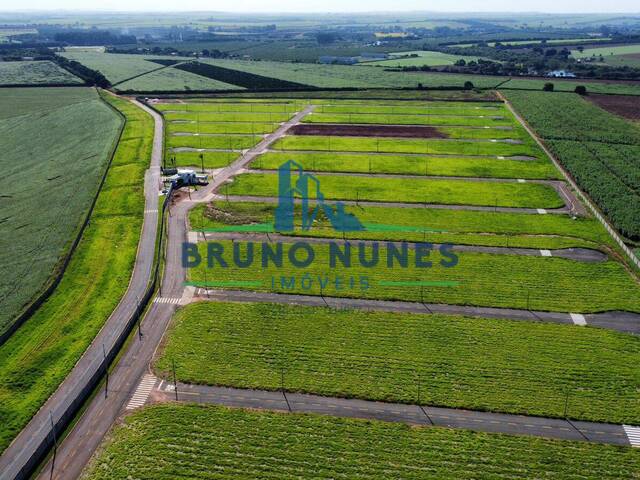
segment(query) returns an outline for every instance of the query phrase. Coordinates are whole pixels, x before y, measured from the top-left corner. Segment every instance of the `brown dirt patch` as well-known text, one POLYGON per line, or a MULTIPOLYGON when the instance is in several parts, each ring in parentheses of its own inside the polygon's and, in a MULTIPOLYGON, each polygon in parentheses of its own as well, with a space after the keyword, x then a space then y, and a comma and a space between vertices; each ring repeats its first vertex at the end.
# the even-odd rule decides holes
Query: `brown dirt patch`
POLYGON ((289 133, 296 135, 340 136, 376 137, 417 138, 447 138, 447 135, 437 129, 438 128, 427 126, 407 126, 385 125, 359 125, 337 124, 300 124, 290 128, 289 133))
POLYGON ((597 95, 591 94, 585 97, 600 107, 610 112, 631 120, 640 121, 640 96, 612 95, 597 95))

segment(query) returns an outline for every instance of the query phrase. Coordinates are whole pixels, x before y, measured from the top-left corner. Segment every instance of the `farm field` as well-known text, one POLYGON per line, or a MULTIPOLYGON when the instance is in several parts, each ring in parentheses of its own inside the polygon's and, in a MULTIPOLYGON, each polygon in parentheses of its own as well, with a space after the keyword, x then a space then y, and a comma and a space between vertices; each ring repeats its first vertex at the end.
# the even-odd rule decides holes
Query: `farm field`
POLYGON ((143 188, 144 172, 149 164, 153 134, 153 122, 151 117, 127 101, 105 94, 103 98, 123 113, 127 120, 103 188, 99 196, 89 224, 60 284, 45 304, 0 347, 0 408, 3 421, 0 427, 0 451, 4 450, 11 441, 58 386, 75 364, 113 310, 126 290, 134 264, 142 222, 144 206, 143 188))
POLYGON ((536 131, 580 185, 603 211, 622 234, 632 239, 640 239, 640 178, 637 174, 640 170, 637 154, 640 150, 640 129, 634 124, 608 112, 574 94, 554 94, 550 96, 538 93, 505 92, 506 97, 536 131))
POLYGON ((585 49, 581 52, 577 50, 572 50, 571 55, 577 59, 585 59, 595 57, 599 60, 602 56, 602 63, 614 66, 625 66, 636 67, 640 66, 640 43, 633 45, 619 45, 585 49))
POLYGON ((93 480, 149 476, 160 480, 176 478, 176 466, 180 464, 180 472, 194 479, 210 478, 213 470, 218 478, 227 479, 240 477, 289 479, 313 477, 375 479, 386 478, 426 479, 454 479, 475 477, 480 470, 493 478, 555 478, 575 479, 590 478, 602 480, 620 478, 640 468, 640 456, 638 450, 578 442, 566 442, 438 428, 413 428, 405 425, 382 422, 354 420, 312 415, 285 414, 228 409, 223 407, 166 404, 152 406, 136 412, 115 428, 104 449, 91 463, 86 478, 93 480))
MULTIPOLYGON (((344 238, 352 239, 403 240, 417 242, 450 243, 458 245, 477 245, 550 249, 574 247, 597 248, 605 249, 612 246, 612 241, 604 229, 595 219, 582 217, 574 219, 566 215, 535 215, 520 213, 502 213, 479 211, 415 208, 380 207, 368 205, 357 209, 357 216, 367 229, 363 231, 345 233, 344 238)), ((233 231, 233 225, 253 224, 257 226, 273 223, 275 204, 226 201, 222 200, 208 206, 199 206, 190 211, 190 227, 195 231, 206 229, 217 231, 233 231)), ((319 219, 311 230, 307 231, 297 228, 290 235, 334 238, 337 234, 326 219, 319 219)), ((301 210, 296 206, 296 215, 301 210)))
MULTIPOLYGON (((367 176, 340 176, 327 174, 320 178, 325 200, 341 200, 445 204, 454 205, 478 205, 482 206, 536 208, 558 208, 564 205, 554 189, 547 185, 531 183, 470 181, 456 179, 402 178, 387 177, 383 178, 374 178, 367 176)), ((249 195, 270 197, 277 196, 278 176, 274 173, 250 173, 237 176, 226 192, 230 195, 249 195)), ((316 198, 315 192, 309 192, 309 198, 316 198)))
POLYGON ((117 140, 122 121, 99 97, 94 89, 81 87, 6 89, 0 99, 0 144, 3 154, 0 160, 1 170, 13 180, 4 186, 0 204, 2 212, 0 228, 0 334, 4 333, 14 320, 50 283, 51 277, 58 272, 86 216, 117 140))
POLYGON ((11 62, 0 62, 0 85, 82 85, 84 82, 79 78, 50 61, 13 61, 11 62))
MULTIPOLYGON (((388 260, 389 250, 386 244, 378 245, 378 257, 373 256, 373 246, 365 249, 366 261, 375 263, 375 268, 362 266, 353 252, 353 264, 348 268, 339 263, 330 268, 329 245, 319 244, 314 246, 313 262, 307 266, 296 267, 287 260, 279 267, 270 262, 259 270, 236 267, 232 262, 233 251, 238 248, 243 259, 247 254, 247 240, 219 240, 223 250, 222 258, 227 260, 228 268, 222 268, 212 256, 213 264, 208 268, 205 261, 188 271, 190 281, 200 286, 215 277, 216 282, 244 289, 282 293, 390 300, 513 308, 532 310, 584 313, 614 310, 640 312, 640 287, 620 263, 614 260, 590 263, 559 258, 460 252, 457 265, 451 266, 449 258, 435 249, 429 259, 430 267, 416 267, 415 251, 407 249, 405 266, 388 260), (302 277, 311 278, 311 284, 302 284, 302 277)), ((263 243, 257 243, 253 246, 256 265, 262 257, 263 243)), ((200 258, 207 259, 207 243, 198 243, 200 258)), ((288 257, 294 241, 282 245, 284 259, 288 257)))
POLYGON ((237 86, 211 79, 172 67, 168 67, 158 70, 152 71, 133 79, 126 81, 117 84, 117 90, 121 92, 132 91, 142 91, 146 92, 163 91, 217 90, 240 90, 243 88, 237 86))
POLYGON ((69 50, 60 54, 70 60, 76 61, 92 69, 100 72, 114 85, 136 76, 141 75, 164 67, 163 66, 150 60, 163 57, 144 57, 140 55, 112 54, 96 51, 81 51, 69 50))
POLYGON ((453 55, 435 51, 410 51, 408 52, 394 52, 390 54, 390 58, 385 60, 371 61, 361 61, 360 65, 368 65, 388 67, 421 66, 436 66, 453 65, 458 61, 462 59, 466 62, 473 61, 477 61, 479 57, 453 55))
POLYGON ((285 369, 286 390, 331 396, 493 411, 563 418, 567 389, 570 393, 569 417, 575 419, 633 424, 640 421, 640 395, 634 387, 640 379, 633 365, 640 357, 640 343, 632 336, 589 328, 577 330, 571 326, 457 316, 344 310, 272 304, 199 302, 178 311, 154 367, 159 376, 169 379, 174 361, 178 378, 185 383, 233 386, 242 388, 276 390, 281 387, 281 370, 285 369))

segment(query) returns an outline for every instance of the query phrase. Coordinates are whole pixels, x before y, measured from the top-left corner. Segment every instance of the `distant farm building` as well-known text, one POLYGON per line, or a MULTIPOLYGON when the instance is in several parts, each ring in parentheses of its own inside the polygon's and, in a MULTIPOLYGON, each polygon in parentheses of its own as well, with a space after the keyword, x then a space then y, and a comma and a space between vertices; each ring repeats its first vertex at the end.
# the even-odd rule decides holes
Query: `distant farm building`
POLYGON ((576 76, 574 73, 563 70, 555 70, 550 72, 545 76, 549 77, 560 78, 575 78, 576 76))

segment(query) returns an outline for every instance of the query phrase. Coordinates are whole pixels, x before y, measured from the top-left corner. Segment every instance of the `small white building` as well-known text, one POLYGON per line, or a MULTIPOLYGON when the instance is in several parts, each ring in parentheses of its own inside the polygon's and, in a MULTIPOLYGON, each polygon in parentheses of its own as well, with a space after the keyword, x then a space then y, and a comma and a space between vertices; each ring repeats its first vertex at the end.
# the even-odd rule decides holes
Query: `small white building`
POLYGON ((574 78, 577 76, 573 73, 565 70, 555 70, 550 72, 545 76, 549 77, 558 78, 574 78))

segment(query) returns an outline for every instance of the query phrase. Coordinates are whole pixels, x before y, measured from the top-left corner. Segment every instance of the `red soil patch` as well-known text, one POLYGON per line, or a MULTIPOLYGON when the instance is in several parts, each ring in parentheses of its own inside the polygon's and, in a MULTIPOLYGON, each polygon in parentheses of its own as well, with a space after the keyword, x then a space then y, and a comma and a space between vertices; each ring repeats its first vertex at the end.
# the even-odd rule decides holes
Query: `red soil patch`
POLYGON ((612 95, 597 95, 591 94, 585 97, 600 107, 610 112, 628 119, 637 121, 640 120, 640 96, 612 95))
POLYGON ((289 132, 295 135, 343 136, 372 137, 421 138, 447 138, 447 135, 438 130, 437 128, 428 126, 407 126, 385 125, 358 125, 336 124, 299 124, 291 128, 289 132))

